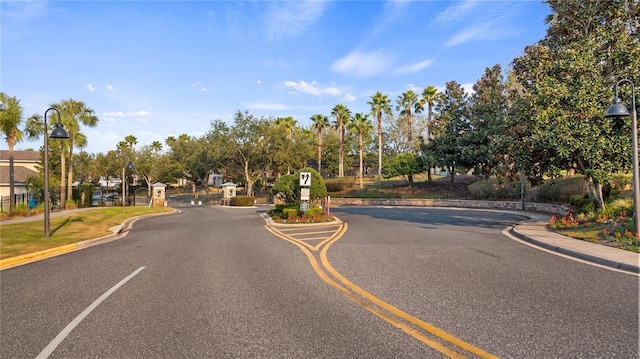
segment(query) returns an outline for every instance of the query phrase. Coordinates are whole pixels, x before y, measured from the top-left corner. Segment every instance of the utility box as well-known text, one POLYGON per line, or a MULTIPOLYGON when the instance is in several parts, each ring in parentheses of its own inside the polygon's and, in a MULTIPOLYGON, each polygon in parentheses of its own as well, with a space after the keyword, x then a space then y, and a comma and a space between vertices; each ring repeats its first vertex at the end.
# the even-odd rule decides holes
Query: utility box
POLYGON ((167 206, 166 195, 166 185, 162 183, 158 182, 152 185, 152 197, 150 205, 154 207, 162 207, 167 206))
POLYGON ((228 205, 231 198, 235 197, 236 196, 237 188, 237 184, 229 182, 226 182, 221 185, 222 190, 223 194, 223 204, 228 205))

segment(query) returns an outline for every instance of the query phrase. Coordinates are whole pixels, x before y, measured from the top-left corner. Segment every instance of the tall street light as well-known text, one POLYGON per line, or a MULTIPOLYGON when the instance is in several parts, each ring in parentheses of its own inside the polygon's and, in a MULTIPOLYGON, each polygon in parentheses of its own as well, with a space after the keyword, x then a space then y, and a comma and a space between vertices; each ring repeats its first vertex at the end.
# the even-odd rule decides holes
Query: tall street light
POLYGON ((640 232, 640 189, 639 166, 638 143, 638 127, 635 97, 635 87, 633 82, 627 79, 622 79, 615 85, 615 96, 611 104, 604 117, 628 117, 630 114, 626 107, 623 105, 621 100, 618 96, 618 86, 622 83, 627 83, 631 85, 632 91, 632 113, 631 111, 632 121, 631 125, 632 129, 632 145, 633 171, 634 225, 634 235, 638 236, 640 232))
POLYGON ((125 213, 125 202, 126 190, 125 173, 125 169, 130 169, 128 170, 134 169, 134 165, 132 161, 130 156, 125 154, 124 157, 130 158, 129 159, 129 161, 125 167, 124 161, 125 162, 123 157, 122 178, 122 200, 121 198, 122 206, 122 212, 125 213))
POLYGON ((50 209, 49 186, 48 142, 49 137, 59 139, 67 139, 70 137, 64 128, 61 122, 61 115, 57 108, 51 107, 45 111, 44 118, 44 207, 44 234, 46 238, 50 237, 50 209), (48 134, 47 113, 52 110, 58 114, 58 121, 55 128, 50 135, 48 134))

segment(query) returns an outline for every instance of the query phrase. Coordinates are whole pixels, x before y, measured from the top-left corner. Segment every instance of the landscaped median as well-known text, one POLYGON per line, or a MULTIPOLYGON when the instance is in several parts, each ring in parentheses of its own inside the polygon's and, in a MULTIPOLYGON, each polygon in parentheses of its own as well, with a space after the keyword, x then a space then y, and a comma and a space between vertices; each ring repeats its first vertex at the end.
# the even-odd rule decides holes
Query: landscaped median
POLYGON ((13 265, 17 257, 22 261, 28 261, 34 257, 43 257, 78 249, 77 243, 114 234, 109 228, 122 224, 129 219, 136 217, 174 212, 174 209, 166 207, 127 207, 124 213, 121 207, 109 207, 89 211, 77 212, 51 218, 51 234, 49 238, 44 238, 42 218, 36 218, 32 221, 16 223, 0 223, 0 269, 13 265))

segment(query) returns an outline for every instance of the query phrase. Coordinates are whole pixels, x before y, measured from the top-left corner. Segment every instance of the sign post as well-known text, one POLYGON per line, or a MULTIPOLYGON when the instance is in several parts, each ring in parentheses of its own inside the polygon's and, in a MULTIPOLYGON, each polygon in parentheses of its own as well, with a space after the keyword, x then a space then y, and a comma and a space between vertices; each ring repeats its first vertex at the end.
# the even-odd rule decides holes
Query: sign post
POLYGON ((300 172, 299 185, 301 189, 300 197, 301 201, 300 209, 303 213, 309 210, 310 191, 311 179, 311 172, 300 172))

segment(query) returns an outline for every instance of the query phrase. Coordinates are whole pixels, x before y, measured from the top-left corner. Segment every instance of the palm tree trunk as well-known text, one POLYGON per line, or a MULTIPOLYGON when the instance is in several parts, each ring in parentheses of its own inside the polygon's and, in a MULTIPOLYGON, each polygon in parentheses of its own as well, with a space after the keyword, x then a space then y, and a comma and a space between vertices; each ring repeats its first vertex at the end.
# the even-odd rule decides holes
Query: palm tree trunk
POLYGON ((359 135, 359 182, 360 188, 364 188, 363 181, 363 145, 362 132, 360 132, 359 135))
POLYGON ((322 145, 322 134, 319 130, 318 133, 318 162, 317 166, 318 172, 321 176, 321 163, 322 145))
POLYGON ((342 121, 339 126, 340 134, 339 158, 339 177, 344 177, 344 161, 343 163, 344 155, 344 127, 342 123, 342 121))
POLYGON ((382 124, 381 113, 379 113, 377 117, 378 117, 378 181, 381 182, 382 162, 382 124))
POLYGON ((66 166, 66 158, 64 154, 64 149, 62 149, 61 152, 61 173, 60 194, 60 204, 63 209, 65 204, 66 202, 66 177, 65 179, 66 172, 65 174, 66 166))
POLYGON ((10 196, 9 211, 15 208, 15 191, 14 168, 13 149, 14 145, 12 140, 7 139, 9 154, 9 174, 10 192, 10 196))
MULTIPOLYGON (((73 150, 71 147, 70 152, 70 161, 68 166, 68 170, 67 183, 69 184, 67 190, 67 194, 66 198, 68 199, 72 199, 73 197, 72 193, 73 187, 72 189, 73 177, 73 150)), ((66 208, 66 203, 64 203, 63 208, 66 208)))

